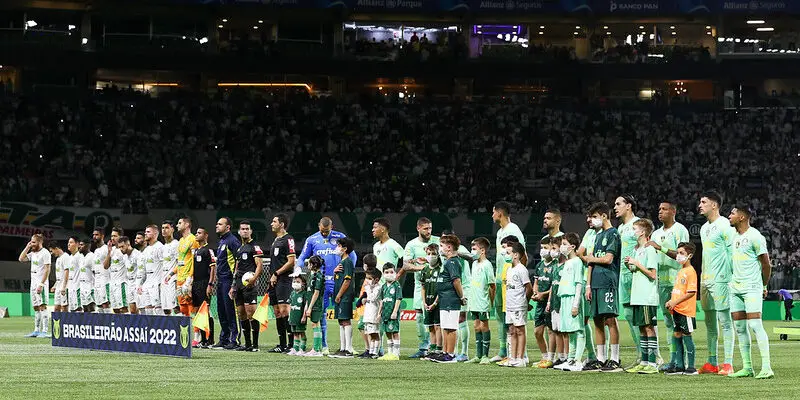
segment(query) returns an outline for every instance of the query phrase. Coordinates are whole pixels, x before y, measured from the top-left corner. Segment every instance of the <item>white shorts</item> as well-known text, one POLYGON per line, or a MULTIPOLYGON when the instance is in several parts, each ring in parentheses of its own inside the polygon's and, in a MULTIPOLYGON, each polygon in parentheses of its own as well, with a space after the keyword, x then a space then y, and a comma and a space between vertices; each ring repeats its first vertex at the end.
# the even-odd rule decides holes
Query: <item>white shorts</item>
POLYGON ((139 298, 140 302, 136 304, 140 307, 161 307, 160 298, 160 285, 156 283, 156 284, 146 284, 142 288, 142 292, 139 298))
POLYGON ((459 323, 460 310, 440 310, 440 328, 447 330, 457 330, 459 323))
POLYGON ((81 308, 81 299, 80 295, 81 291, 78 287, 69 286, 68 289, 68 310, 73 311, 77 310, 81 308))
POLYGON ((505 323, 508 325, 512 325, 517 327, 521 326, 525 326, 527 321, 526 322, 527 312, 525 311, 507 311, 506 314, 505 323))
POLYGON ((33 279, 31 283, 30 294, 31 304, 34 308, 42 305, 47 306, 49 297, 49 280, 45 282, 40 292, 37 294, 38 283, 33 279))
POLYGON ((552 331, 559 332, 560 332, 561 327, 560 320, 561 320, 560 313, 557 311, 551 311, 551 327, 552 331))
POLYGON ((365 323, 365 328, 364 330, 366 334, 376 334, 380 333, 380 325, 375 323, 365 323))
POLYGON ((64 306, 68 305, 68 292, 62 295, 61 293, 61 289, 63 286, 63 281, 57 281, 54 286, 55 287, 54 298, 54 306, 64 306))
POLYGON ((94 300, 97 305, 101 305, 109 302, 109 294, 108 292, 111 284, 105 283, 101 284, 95 284, 94 289, 94 300))
POLYGON ((160 284, 161 287, 160 292, 161 297, 160 300, 162 309, 167 310, 173 309, 177 307, 177 297, 176 286, 175 282, 170 282, 166 284, 160 284))
POLYGON ((138 302, 138 287, 137 287, 133 284, 127 284, 125 285, 126 289, 126 297, 128 301, 129 304, 137 304, 138 302))
POLYGON ((112 283, 110 286, 110 305, 112 309, 119 309, 127 306, 127 289, 125 283, 112 283))
POLYGON ((93 292, 94 289, 90 282, 82 282, 80 285, 80 302, 82 306, 87 306, 95 303, 93 292))

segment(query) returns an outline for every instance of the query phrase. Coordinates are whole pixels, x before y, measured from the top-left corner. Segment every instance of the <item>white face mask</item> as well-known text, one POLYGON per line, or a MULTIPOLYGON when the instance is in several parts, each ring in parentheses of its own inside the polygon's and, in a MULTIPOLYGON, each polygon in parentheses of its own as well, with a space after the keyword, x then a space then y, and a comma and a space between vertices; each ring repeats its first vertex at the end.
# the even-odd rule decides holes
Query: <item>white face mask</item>
POLYGON ((558 258, 560 254, 559 250, 550 250, 550 257, 554 259, 556 259, 558 258))
POLYGON ((472 256, 474 260, 478 260, 480 257, 480 255, 478 251, 476 250, 472 250, 471 252, 471 256, 472 256))
POLYGON ((688 257, 684 255, 680 254, 679 253, 676 257, 676 261, 681 264, 685 263, 688 259, 688 257))
POLYGON ((565 256, 569 256, 570 252, 571 254, 572 249, 570 245, 561 245, 560 248, 560 253, 565 256))
POLYGON ((426 259, 429 264, 433 264, 434 262, 438 257, 434 255, 428 255, 427 254, 426 259))
POLYGON ((385 275, 384 273, 385 280, 390 283, 395 281, 396 277, 395 273, 386 273, 385 275))
POLYGON ((292 286, 293 290, 298 291, 302 289, 302 284, 298 282, 292 282, 292 286))
POLYGON ((596 228, 600 228, 603 226, 603 222, 602 218, 592 218, 591 221, 592 227, 598 229, 596 228))
POLYGON ((540 257, 543 258, 548 258, 550 257, 550 253, 548 249, 541 249, 540 252, 540 257))

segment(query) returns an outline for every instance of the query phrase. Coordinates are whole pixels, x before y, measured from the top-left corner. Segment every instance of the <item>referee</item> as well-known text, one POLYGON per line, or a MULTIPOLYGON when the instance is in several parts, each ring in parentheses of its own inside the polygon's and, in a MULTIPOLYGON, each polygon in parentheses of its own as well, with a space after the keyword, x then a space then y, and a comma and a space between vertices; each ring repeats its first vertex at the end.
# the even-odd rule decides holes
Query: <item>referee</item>
POLYGON ((289 222, 287 214, 277 214, 272 218, 271 228, 276 237, 272 244, 269 255, 271 259, 270 266, 271 277, 268 292, 270 305, 272 305, 276 321, 279 344, 269 351, 275 353, 288 353, 293 347, 293 335, 288 335, 289 327, 288 319, 290 308, 289 300, 292 290, 292 278, 288 276, 293 273, 296 258, 294 238, 285 231, 289 222))
MULTIPOLYGON (((199 248, 194 250, 194 262, 193 281, 191 297, 192 303, 192 313, 196 314, 203 302, 208 302, 214 289, 215 281, 216 257, 213 250, 208 247, 208 233, 205 228, 199 227, 196 233, 196 239, 200 246, 199 248)), ((210 331, 207 337, 205 330, 200 330, 201 340, 199 348, 206 348, 214 344, 214 320, 209 311, 209 325, 210 331)))
POLYGON ((259 352, 258 341, 260 329, 260 323, 252 318, 257 306, 257 294, 255 285, 262 272, 263 252, 259 246, 255 244, 252 237, 251 223, 247 220, 240 222, 239 234, 243 243, 236 253, 236 266, 234 276, 234 285, 229 292, 229 296, 234 299, 245 343, 244 347, 240 346, 236 350, 250 352, 259 352), (247 273, 254 273, 251 278, 244 280, 243 276, 247 273))

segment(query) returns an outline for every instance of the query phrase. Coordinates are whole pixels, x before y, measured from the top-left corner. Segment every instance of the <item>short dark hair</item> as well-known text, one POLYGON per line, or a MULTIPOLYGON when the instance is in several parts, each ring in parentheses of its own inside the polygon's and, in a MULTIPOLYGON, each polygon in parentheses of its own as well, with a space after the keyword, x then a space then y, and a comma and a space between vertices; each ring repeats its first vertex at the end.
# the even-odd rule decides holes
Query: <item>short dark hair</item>
POLYGON ((80 240, 77 235, 72 235, 68 237, 68 240, 71 239, 77 243, 81 242, 80 241, 80 240))
POLYGON ((182 216, 184 217, 179 218, 179 220, 182 220, 186 223, 190 225, 192 225, 192 220, 191 218, 187 216, 182 216))
POLYGON ((382 275, 381 271, 376 268, 372 267, 370 268, 366 268, 365 271, 365 275, 370 276, 374 279, 375 278, 380 279, 382 275))
POLYGON ((696 248, 696 247, 693 243, 689 242, 680 242, 677 247, 680 248, 684 248, 685 251, 689 254, 695 254, 696 248))
POLYGON ((610 218, 610 208, 607 203, 603 202, 596 202, 589 207, 588 212, 590 216, 595 214, 596 213, 601 215, 604 214, 608 217, 610 218))
POLYGON ((118 243, 130 243, 130 240, 128 236, 122 236, 118 239, 118 243))
POLYGON ((430 243, 432 244, 428 244, 425 248, 426 252, 427 250, 431 250, 437 253, 438 254, 439 249, 439 245, 436 243, 430 243))
POLYGON ((712 201, 716 202, 720 208, 722 207, 723 203, 723 199, 721 195, 717 192, 712 190, 713 191, 709 191, 702 193, 701 198, 705 197, 712 201))
POLYGON ((511 244, 520 242, 518 238, 517 237, 512 235, 508 235, 501 240, 501 245, 504 244, 510 245, 511 244))
POLYGON ((561 237, 562 240, 567 240, 567 242, 571 245, 575 246, 576 250, 580 247, 581 242, 581 238, 580 237, 577 233, 571 232, 570 232, 561 237))
POLYGON ((753 211, 752 210, 749 206, 745 205, 734 205, 733 209, 735 209, 739 212, 743 214, 749 219, 751 219, 753 215, 753 211))
POLYGON ((676 202, 672 200, 662 200, 661 203, 665 203, 669 205, 671 209, 676 210, 677 210, 677 202, 676 202))
POLYGON ((549 236, 544 236, 540 241, 540 246, 543 246, 548 245, 552 243, 552 240, 550 236, 548 235, 549 236))
POLYGON ((165 225, 165 224, 170 226, 170 227, 174 228, 175 224, 169 220, 166 220, 166 219, 162 221, 161 225, 165 225))
POLYGON ((145 235, 144 231, 137 231, 135 235, 136 236, 140 236, 140 235, 144 237, 145 235))
POLYGON ((105 229, 101 227, 95 227, 93 230, 93 232, 98 232, 104 235, 105 233, 105 229))
POLYGON ((349 253, 354 249, 355 245, 354 240, 348 237, 343 237, 345 238, 338 239, 338 245, 342 247, 346 253, 350 254, 349 253))
POLYGON ((494 204, 493 208, 498 211, 507 216, 511 214, 511 204, 505 201, 499 201, 494 204))
POLYGON ((417 221, 416 226, 418 227, 427 224, 432 224, 431 220, 429 218, 425 217, 420 217, 417 221))
POLYGON ((618 196, 621 197, 627 204, 631 205, 631 211, 635 213, 637 210, 637 201, 635 197, 631 194, 629 193, 625 193, 618 196))
POLYGON ((546 213, 550 213, 554 214, 558 216, 561 216, 561 211, 557 208, 553 207, 549 207, 545 212, 546 213))
POLYGON ((124 230, 121 228, 116 226, 112 228, 112 232, 116 232, 116 233, 120 234, 120 236, 124 235, 124 230))
POLYGON ((527 265, 528 261, 528 259, 527 254, 523 245, 519 242, 514 242, 516 243, 511 244, 511 249, 512 253, 516 253, 520 254, 520 261, 522 265, 527 265))
POLYGON ((228 226, 232 226, 232 221, 230 217, 225 216, 220 218, 220 219, 225 220, 226 225, 228 226))
POLYGON ((470 243, 477 245, 480 248, 487 250, 490 248, 490 243, 488 239, 484 237, 479 237, 475 239, 470 243))
POLYGON ((396 268, 396 267, 393 263, 389 262, 386 262, 382 267, 382 271, 386 271, 389 269, 395 270, 396 268))
POLYGON ((376 223, 384 227, 387 231, 391 230, 391 225, 388 219, 384 217, 379 217, 375 219, 374 219, 373 223, 376 223))
POLYGON ((242 225, 246 225, 250 226, 251 224, 251 222, 250 221, 245 219, 245 220, 240 221, 239 224, 240 228, 242 225))
POLYGON ((375 268, 377 264, 377 257, 373 254, 371 253, 364 256, 363 261, 365 267, 363 268, 366 270, 371 269, 375 269, 375 268))
POLYGON ((278 213, 272 218, 277 218, 279 223, 283 224, 284 225, 284 229, 287 229, 289 224, 289 219, 287 214, 282 213, 278 213))
POLYGON ((59 248, 57 249, 62 249, 61 245, 55 240, 49 240, 46 244, 46 248, 49 249, 54 249, 59 248))
POLYGON ((459 236, 451 235, 445 235, 440 238, 440 244, 447 244, 451 245, 454 249, 458 249, 461 243, 459 238, 457 237, 459 236))

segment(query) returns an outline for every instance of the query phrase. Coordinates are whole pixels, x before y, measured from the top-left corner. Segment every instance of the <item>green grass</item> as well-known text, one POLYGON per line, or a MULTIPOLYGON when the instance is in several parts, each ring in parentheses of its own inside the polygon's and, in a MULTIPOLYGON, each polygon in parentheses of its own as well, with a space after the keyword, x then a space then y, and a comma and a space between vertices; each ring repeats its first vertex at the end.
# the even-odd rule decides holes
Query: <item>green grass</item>
MULTIPOLYGON (((493 365, 436 364, 418 360, 404 360, 397 362, 300 358, 263 352, 246 354, 226 351, 194 350, 192 359, 185 359, 51 347, 49 339, 31 339, 21 337, 32 330, 32 318, 16 317, 0 321, 0 399, 45 397, 74 398, 127 398, 144 399, 176 396, 208 399, 237 398, 272 398, 277 395, 287 398, 426 398, 606 398, 763 398, 800 398, 800 341, 779 341, 771 332, 773 326, 786 324, 775 321, 765 322, 771 341, 772 363, 776 376, 773 380, 735 379, 718 376, 682 376, 572 373, 550 370, 501 368, 493 365)), ((405 321, 401 327, 403 352, 406 356, 416 350, 415 323, 405 321)), ((703 323, 695 336, 698 355, 697 366, 702 365, 707 354, 703 323)), ((626 327, 623 336, 623 364, 629 364, 635 357, 626 327)), ((261 334, 261 349, 275 345, 275 337, 270 324, 270 330, 261 334)), ((329 344, 338 349, 338 327, 331 323, 329 344)), ((539 355, 533 342, 529 340, 530 357, 538 361, 539 355)), ((754 340, 753 359, 758 373, 760 357, 754 340)), ((735 367, 742 366, 737 346, 735 353, 735 367)), ((363 343, 358 339, 353 342, 357 350, 362 349, 363 343)), ((668 347, 662 343, 662 353, 668 357, 668 347)), ((497 352, 497 344, 493 342, 492 353, 497 352)))

